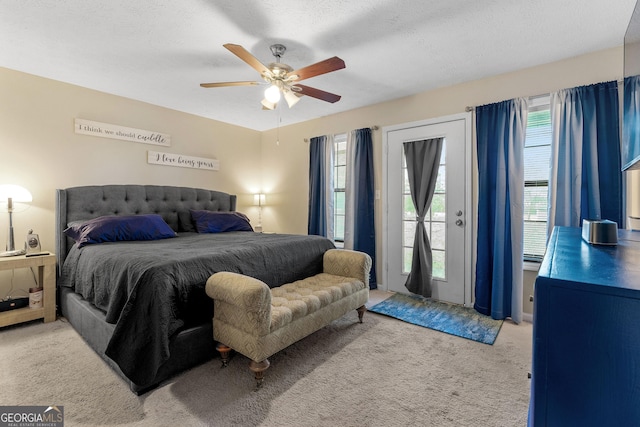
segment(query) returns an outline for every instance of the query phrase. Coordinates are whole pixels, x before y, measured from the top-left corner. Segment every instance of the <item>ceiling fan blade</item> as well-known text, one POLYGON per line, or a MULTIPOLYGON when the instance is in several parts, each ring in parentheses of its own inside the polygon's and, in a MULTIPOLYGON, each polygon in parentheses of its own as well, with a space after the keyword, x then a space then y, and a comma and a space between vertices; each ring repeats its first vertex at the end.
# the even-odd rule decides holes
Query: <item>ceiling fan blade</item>
POLYGON ((222 45, 241 59, 248 64, 262 75, 270 75, 271 73, 270 69, 263 64, 248 51, 239 45, 233 44, 227 44, 222 45))
POLYGON ((244 86, 257 85, 261 84, 259 82, 249 81, 239 81, 237 82, 228 82, 206 83, 201 83, 200 86, 206 88, 224 87, 233 86, 244 86))
POLYGON ((334 103, 340 100, 341 96, 318 89, 300 84, 296 84, 296 85, 292 87, 294 91, 300 94, 316 98, 327 102, 334 103))
POLYGON ((302 68, 293 71, 288 73, 288 76, 292 76, 297 75, 298 77, 295 81, 299 81, 330 72, 345 68, 345 64, 343 60, 336 56, 302 68))

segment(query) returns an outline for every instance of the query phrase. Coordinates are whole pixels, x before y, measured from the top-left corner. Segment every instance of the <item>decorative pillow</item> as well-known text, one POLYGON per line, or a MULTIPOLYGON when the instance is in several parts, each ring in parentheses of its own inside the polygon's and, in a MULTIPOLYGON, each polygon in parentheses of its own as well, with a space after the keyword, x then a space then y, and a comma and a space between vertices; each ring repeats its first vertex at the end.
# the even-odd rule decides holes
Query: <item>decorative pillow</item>
POLYGON ((104 216, 81 222, 77 222, 71 223, 64 233, 76 241, 80 247, 90 244, 106 242, 150 240, 155 240, 174 237, 176 236, 175 231, 164 221, 160 215, 154 214, 146 214, 144 215, 114 216, 104 216))
POLYGON ((239 212, 227 212, 200 210, 191 210, 191 215, 196 227, 196 230, 200 233, 215 233, 233 231, 254 231, 249 222, 247 216, 239 212))
POLYGON ((190 211, 179 211, 178 214, 179 228, 178 232, 196 232, 196 229, 193 223, 190 211))

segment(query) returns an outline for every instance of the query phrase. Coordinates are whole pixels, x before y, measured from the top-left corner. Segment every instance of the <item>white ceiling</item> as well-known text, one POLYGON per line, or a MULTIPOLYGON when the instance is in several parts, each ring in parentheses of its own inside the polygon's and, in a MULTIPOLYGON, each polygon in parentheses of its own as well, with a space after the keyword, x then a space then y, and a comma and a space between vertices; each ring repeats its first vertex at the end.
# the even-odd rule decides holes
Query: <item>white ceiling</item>
POLYGON ((636 0, 285 0, 0 0, 0 66, 258 130, 300 122, 437 88, 494 75, 621 45, 636 0), (282 61, 296 69, 337 55, 344 60, 347 68, 306 80, 305 84, 343 96, 335 105, 305 96, 290 110, 283 101, 276 111, 261 110, 262 86, 254 86, 202 89, 198 83, 259 79, 258 73, 223 47, 224 43, 240 44, 266 65, 274 60, 268 47, 275 42, 288 46, 282 61))

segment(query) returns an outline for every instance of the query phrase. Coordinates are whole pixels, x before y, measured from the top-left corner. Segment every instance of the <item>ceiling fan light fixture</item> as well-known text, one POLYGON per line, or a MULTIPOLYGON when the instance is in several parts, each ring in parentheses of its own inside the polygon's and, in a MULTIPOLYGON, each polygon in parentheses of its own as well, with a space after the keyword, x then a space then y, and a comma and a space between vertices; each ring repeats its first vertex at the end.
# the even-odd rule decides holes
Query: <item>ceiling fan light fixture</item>
POLYGON ((280 100, 280 91, 279 87, 274 84, 273 84, 265 90, 264 95, 266 100, 270 102, 275 104, 276 103, 280 100))
POLYGON ((272 110, 276 108, 277 104, 278 103, 272 102, 271 102, 267 99, 263 99, 261 102, 263 109, 272 110))
POLYGON ((283 90, 284 96, 284 97, 289 107, 290 108, 291 108, 300 100, 300 96, 299 96, 295 93, 294 92, 289 90, 285 90, 284 92, 283 90))

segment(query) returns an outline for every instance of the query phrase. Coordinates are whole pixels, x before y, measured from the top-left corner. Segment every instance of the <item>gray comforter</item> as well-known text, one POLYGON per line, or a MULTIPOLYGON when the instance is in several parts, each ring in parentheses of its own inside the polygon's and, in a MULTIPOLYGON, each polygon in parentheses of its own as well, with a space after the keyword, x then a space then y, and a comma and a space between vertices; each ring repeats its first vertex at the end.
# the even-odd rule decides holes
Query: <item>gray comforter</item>
POLYGON ((204 291, 205 282, 214 272, 231 271, 258 278, 273 287, 322 272, 322 254, 335 246, 329 240, 318 236, 267 234, 247 232, 230 232, 216 234, 183 233, 179 237, 155 241, 111 243, 85 246, 79 250, 75 245, 67 256, 58 281, 59 286, 70 287, 105 313, 107 322, 115 324, 115 329, 105 353, 118 364, 123 373, 135 383, 146 384, 152 380, 159 368, 169 357, 169 342, 172 335, 187 326, 212 320, 212 303, 204 291))

